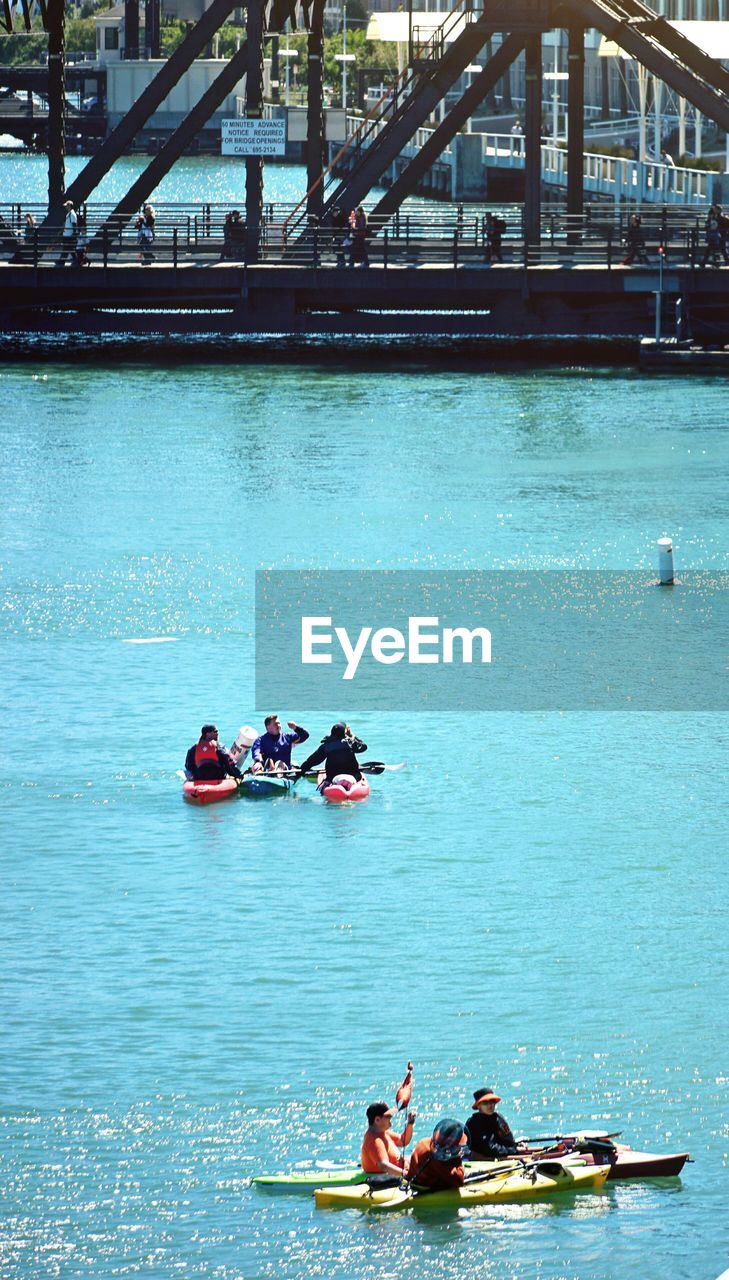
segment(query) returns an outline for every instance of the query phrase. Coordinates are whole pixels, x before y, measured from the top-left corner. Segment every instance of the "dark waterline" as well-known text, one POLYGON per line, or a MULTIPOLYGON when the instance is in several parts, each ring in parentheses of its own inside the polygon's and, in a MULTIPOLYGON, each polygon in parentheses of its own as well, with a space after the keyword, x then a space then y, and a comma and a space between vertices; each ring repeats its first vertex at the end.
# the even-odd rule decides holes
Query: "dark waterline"
POLYGON ((476 338, 440 335, 363 335, 346 337, 327 335, 231 334, 171 333, 136 334, 130 333, 85 335, 73 333, 36 333, 0 336, 0 363, 34 362, 41 359, 55 362, 98 365, 99 357, 111 365, 124 364, 168 366, 190 361, 213 364, 249 364, 311 365, 312 359, 330 368, 333 364, 381 373, 422 366, 431 371, 525 371, 532 367, 562 375, 588 367, 592 370, 637 367, 638 351, 634 339, 584 339, 476 338))

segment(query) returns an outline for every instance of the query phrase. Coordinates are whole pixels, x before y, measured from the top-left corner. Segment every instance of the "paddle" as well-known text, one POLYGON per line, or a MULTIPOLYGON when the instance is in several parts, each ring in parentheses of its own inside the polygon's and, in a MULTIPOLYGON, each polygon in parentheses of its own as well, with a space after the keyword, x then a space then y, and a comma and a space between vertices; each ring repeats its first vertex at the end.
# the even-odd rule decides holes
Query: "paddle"
MULTIPOLYGON (((509 1164, 501 1164, 494 1169, 465 1176, 463 1185, 468 1186, 498 1179, 504 1180, 509 1176, 517 1172, 525 1173, 530 1170, 536 1170, 550 1162, 542 1160, 534 1160, 530 1161, 513 1159, 509 1164)), ((413 1187, 408 1179, 404 1179, 405 1185, 415 1197, 419 1198, 444 1189, 439 1187, 413 1187)), ((562 1169, 561 1164, 557 1168, 562 1169)))
MULTIPOLYGON (((359 763, 360 772, 372 775, 379 775, 386 771, 398 771, 406 767, 406 763, 402 762, 397 764, 388 764, 378 761, 368 761, 359 763)), ((317 776, 307 773, 305 777, 317 776)))
POLYGON ((408 1061, 406 1074, 396 1093, 396 1103, 398 1112, 406 1109, 411 1101, 413 1085, 413 1065, 411 1061, 408 1061))
MULTIPOLYGON (((386 771, 398 771, 406 767, 406 762, 394 764, 388 764, 378 761, 367 761, 359 764, 361 774, 379 775, 386 771)), ((319 771, 302 774, 296 767, 289 770, 281 771, 278 776, 291 779, 296 783, 302 777, 315 781, 319 771)))
POLYGON ((524 1160, 518 1157, 512 1157, 511 1165, 504 1165, 494 1170, 482 1173, 478 1173, 466 1176, 464 1185, 469 1185, 498 1178, 503 1178, 512 1173, 519 1172, 525 1173, 532 1170, 537 1170, 541 1167, 548 1164, 552 1164, 556 1162, 543 1159, 524 1160))
POLYGON ((519 1141, 527 1143, 548 1143, 552 1144, 567 1141, 577 1141, 581 1140, 590 1141, 605 1141, 620 1136, 623 1131, 617 1131, 613 1133, 606 1133, 602 1131, 594 1131, 594 1136, 592 1136, 593 1131, 588 1131, 584 1133, 574 1133, 566 1135, 552 1135, 544 1137, 530 1138, 520 1138, 519 1141))
POLYGON ((379 774, 385 771, 399 771, 406 767, 406 762, 402 762, 395 764, 388 764, 377 761, 367 761, 360 764, 361 771, 375 774, 379 774))

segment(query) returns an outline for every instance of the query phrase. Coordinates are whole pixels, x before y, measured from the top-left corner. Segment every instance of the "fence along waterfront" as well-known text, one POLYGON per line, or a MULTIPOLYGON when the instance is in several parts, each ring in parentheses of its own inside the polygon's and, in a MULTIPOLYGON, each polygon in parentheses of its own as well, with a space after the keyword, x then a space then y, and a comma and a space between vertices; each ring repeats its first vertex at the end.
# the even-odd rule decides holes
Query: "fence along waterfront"
MULTIPOLYGON (((369 221, 368 260, 373 269, 395 266, 486 266, 488 262, 486 208, 502 217, 508 225, 502 241, 503 263, 489 264, 496 267, 543 265, 616 267, 622 260, 629 215, 640 212, 649 261, 657 265, 659 254, 674 265, 700 266, 704 252, 704 211, 693 207, 642 205, 617 208, 609 204, 595 204, 583 216, 569 215, 557 206, 542 213, 540 241, 527 241, 520 206, 445 205, 439 202, 411 201, 396 213, 369 221)), ((246 265, 245 236, 233 242, 225 238, 225 220, 231 206, 211 203, 156 203, 155 237, 147 265, 246 265)), ((286 226, 294 205, 269 203, 264 210, 259 262, 292 267, 333 269, 350 259, 331 229, 310 221, 307 234, 286 235, 286 226)), ((59 230, 37 228, 30 238, 24 238, 25 215, 30 212, 39 224, 45 213, 45 204, 0 204, 0 260, 8 264, 31 266, 38 270, 58 266, 63 249, 59 230)), ((114 207, 110 202, 84 205, 90 268, 113 265, 140 266, 143 254, 133 222, 99 235, 114 207)))

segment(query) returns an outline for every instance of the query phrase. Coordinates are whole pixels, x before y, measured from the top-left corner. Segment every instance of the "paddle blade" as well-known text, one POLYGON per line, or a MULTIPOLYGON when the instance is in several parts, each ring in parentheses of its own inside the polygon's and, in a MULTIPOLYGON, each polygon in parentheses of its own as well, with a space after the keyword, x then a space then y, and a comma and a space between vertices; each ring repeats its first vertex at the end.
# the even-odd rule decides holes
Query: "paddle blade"
POLYGON ((407 1073, 396 1093, 396 1103, 398 1112, 408 1108, 411 1099, 413 1086, 412 1074, 413 1070, 413 1064, 409 1061, 407 1065, 407 1073))
POLYGON ((388 764, 378 761, 365 761, 360 764, 360 768, 362 772, 373 774, 380 774, 386 771, 399 771, 405 767, 405 762, 394 764, 388 764))

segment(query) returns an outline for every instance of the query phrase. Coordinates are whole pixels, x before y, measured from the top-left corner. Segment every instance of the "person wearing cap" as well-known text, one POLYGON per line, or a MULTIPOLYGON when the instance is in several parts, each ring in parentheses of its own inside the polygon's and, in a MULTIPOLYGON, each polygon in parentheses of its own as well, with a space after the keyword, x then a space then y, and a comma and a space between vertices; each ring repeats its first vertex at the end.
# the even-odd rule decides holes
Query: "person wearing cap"
POLYGON ((242 774, 226 750, 218 743, 218 728, 213 724, 204 724, 201 730, 200 739, 188 750, 185 761, 185 771, 193 781, 218 781, 229 775, 241 779, 242 774))
POLYGON ((501 1098, 489 1086, 475 1090, 472 1108, 474 1114, 466 1120, 465 1131, 471 1154, 474 1159, 499 1159, 520 1154, 527 1150, 526 1144, 517 1143, 507 1122, 495 1109, 501 1098))
POLYGON ((309 732, 292 721, 288 722, 288 732, 282 731, 281 723, 278 715, 270 714, 264 720, 265 732, 256 739, 252 748, 252 772, 259 773, 265 769, 273 770, 280 766, 291 768, 291 752, 294 745, 305 742, 309 737, 309 732))
POLYGON ((432 1189, 451 1189, 463 1186, 465 1181, 464 1159, 469 1155, 464 1127, 458 1120, 445 1118, 439 1122, 430 1138, 424 1138, 415 1146, 409 1163, 408 1180, 412 1186, 432 1189))
POLYGON ((408 1171, 408 1161, 404 1151, 412 1137, 416 1114, 413 1110, 408 1112, 404 1130, 399 1134, 392 1131, 392 1117, 397 1113, 384 1102, 374 1102, 367 1107, 368 1128, 364 1136, 360 1158, 362 1168, 367 1174, 403 1177, 408 1171))
POLYGON ((340 774, 350 775, 358 781, 362 776, 355 753, 367 751, 367 744, 355 737, 350 728, 343 720, 333 725, 328 737, 322 740, 321 744, 300 766, 301 773, 307 772, 316 765, 324 764, 325 781, 331 781, 340 774))
POLYGON ((67 199, 63 206, 65 212, 62 236, 62 247, 59 265, 65 265, 68 256, 74 261, 75 257, 78 223, 78 217, 75 211, 73 201, 67 199))

